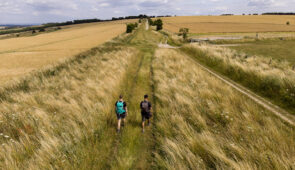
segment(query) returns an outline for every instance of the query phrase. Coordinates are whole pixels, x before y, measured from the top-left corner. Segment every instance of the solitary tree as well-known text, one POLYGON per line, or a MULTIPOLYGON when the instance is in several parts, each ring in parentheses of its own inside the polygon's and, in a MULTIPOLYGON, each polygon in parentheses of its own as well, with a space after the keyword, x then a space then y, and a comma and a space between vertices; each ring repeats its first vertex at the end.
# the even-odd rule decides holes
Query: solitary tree
POLYGON ((184 40, 188 39, 187 38, 187 34, 189 33, 189 29, 187 28, 180 28, 179 33, 181 35, 182 35, 184 40))
POLYGON ((163 23, 161 19, 156 19, 158 20, 154 21, 154 25, 156 26, 156 30, 158 31, 163 29, 163 23))

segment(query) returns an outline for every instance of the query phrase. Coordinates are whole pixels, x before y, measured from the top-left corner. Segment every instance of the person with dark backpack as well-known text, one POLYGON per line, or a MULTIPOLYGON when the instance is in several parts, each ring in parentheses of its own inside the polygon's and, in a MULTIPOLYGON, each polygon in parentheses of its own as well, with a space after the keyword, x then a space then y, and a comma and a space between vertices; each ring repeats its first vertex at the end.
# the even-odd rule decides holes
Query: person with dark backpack
POLYGON ((122 125, 123 127, 125 123, 125 119, 128 113, 127 109, 127 105, 126 102, 123 101, 123 96, 121 95, 120 94, 119 99, 115 104, 115 108, 118 121, 117 130, 118 134, 120 132, 121 124, 121 120, 123 121, 122 125))
POLYGON ((147 120, 148 122, 147 126, 148 125, 149 127, 150 121, 151 116, 152 118, 151 109, 152 111, 152 106, 150 102, 148 100, 148 95, 144 95, 144 102, 143 100, 140 104, 142 119, 142 132, 144 132, 145 121, 147 120))

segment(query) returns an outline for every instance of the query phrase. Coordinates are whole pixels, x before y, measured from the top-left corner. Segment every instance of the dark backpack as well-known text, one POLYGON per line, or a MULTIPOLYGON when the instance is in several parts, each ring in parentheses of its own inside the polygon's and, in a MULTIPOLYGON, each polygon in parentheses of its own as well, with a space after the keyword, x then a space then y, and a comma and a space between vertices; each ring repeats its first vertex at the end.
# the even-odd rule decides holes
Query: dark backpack
POLYGON ((142 111, 146 113, 149 113, 150 111, 149 106, 149 102, 145 101, 143 101, 142 104, 142 111))

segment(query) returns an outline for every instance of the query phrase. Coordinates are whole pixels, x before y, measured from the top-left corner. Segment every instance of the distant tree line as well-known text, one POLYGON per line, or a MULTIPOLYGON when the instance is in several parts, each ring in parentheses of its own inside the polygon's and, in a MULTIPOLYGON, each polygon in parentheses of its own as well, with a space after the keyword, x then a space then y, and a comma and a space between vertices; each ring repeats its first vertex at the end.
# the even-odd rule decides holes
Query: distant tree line
POLYGON ((221 16, 233 16, 235 14, 221 14, 221 16))
POLYGON ((261 15, 295 15, 295 13, 289 12, 290 13, 278 12, 267 12, 269 13, 264 13, 261 15))

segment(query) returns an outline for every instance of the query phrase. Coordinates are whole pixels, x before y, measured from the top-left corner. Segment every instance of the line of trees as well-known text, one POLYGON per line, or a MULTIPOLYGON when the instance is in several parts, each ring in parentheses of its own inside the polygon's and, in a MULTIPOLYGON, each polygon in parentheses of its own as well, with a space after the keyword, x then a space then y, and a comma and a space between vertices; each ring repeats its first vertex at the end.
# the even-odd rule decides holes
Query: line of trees
POLYGON ((282 12, 271 12, 267 13, 263 13, 262 15, 295 15, 295 13, 291 12, 286 13, 282 12))

